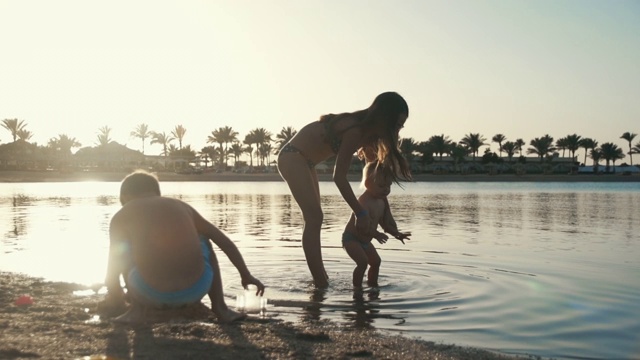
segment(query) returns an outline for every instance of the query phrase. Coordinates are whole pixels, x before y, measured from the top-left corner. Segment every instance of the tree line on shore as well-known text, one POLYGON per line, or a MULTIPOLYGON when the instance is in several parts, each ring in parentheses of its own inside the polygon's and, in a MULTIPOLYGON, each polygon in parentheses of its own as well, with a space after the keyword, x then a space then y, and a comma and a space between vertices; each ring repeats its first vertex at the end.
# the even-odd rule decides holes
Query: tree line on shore
MULTIPOLYGON (((5 169, 12 164, 18 168, 22 165, 44 167, 68 165, 82 160, 100 165, 100 159, 117 150, 119 154, 111 158, 111 162, 145 162, 145 144, 157 144, 161 146, 160 157, 166 160, 182 159, 184 163, 197 163, 209 167, 227 169, 229 160, 233 160, 233 166, 255 166, 265 167, 269 165, 271 156, 276 154, 297 132, 293 127, 284 127, 275 135, 261 127, 255 128, 243 137, 230 126, 219 127, 206 136, 207 145, 198 151, 183 142, 188 129, 181 124, 175 126, 169 133, 151 130, 147 124, 141 123, 132 128, 130 136, 141 141, 142 152, 127 149, 113 141, 110 136, 112 129, 106 125, 97 129, 95 146, 84 146, 73 137, 63 133, 53 137, 43 146, 29 142, 33 135, 28 129, 26 121, 15 119, 2 119, 2 127, 10 132, 14 143, 0 144, 0 161, 5 169), (123 155, 126 151, 140 154, 137 158, 123 155), (73 154, 72 149, 79 149, 73 154), (249 161, 241 159, 248 157, 249 161)), ((412 138, 402 138, 400 148, 408 162, 426 165, 445 161, 456 166, 463 163, 504 164, 512 165, 525 163, 527 159, 523 153, 537 157, 540 163, 552 163, 554 155, 565 157, 565 152, 579 164, 575 154, 580 148, 585 150, 583 165, 587 163, 587 157, 591 159, 595 168, 604 160, 607 169, 625 157, 625 151, 613 142, 605 142, 600 144, 597 140, 572 134, 556 139, 547 134, 531 139, 528 144, 521 138, 511 141, 503 134, 495 134, 489 142, 481 133, 468 133, 457 143, 444 134, 434 135, 424 141, 418 141, 412 138), (498 154, 490 151, 491 143, 498 143, 498 154), (484 153, 480 156, 479 151, 484 147, 484 153)), ((619 137, 628 143, 629 165, 633 166, 633 154, 640 153, 640 141, 633 143, 637 133, 625 132, 619 137)))

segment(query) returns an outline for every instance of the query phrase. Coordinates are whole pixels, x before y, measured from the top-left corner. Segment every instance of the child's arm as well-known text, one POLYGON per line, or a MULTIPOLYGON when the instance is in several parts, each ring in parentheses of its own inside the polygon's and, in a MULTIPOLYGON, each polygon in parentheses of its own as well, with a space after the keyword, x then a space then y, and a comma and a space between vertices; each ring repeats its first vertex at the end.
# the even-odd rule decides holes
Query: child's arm
POLYGON ((194 215, 194 222, 198 231, 198 233, 206 236, 218 246, 226 255, 239 272, 241 279, 242 286, 246 289, 248 285, 253 285, 257 286, 257 290, 256 295, 263 295, 265 287, 258 279, 251 275, 240 252, 234 243, 220 230, 201 216, 196 210, 192 208, 192 211, 194 215))
POLYGON ((389 231, 387 231, 387 227, 389 229, 395 229, 397 232, 397 225, 394 218, 393 218, 388 200, 388 197, 384 196, 384 204, 385 204, 383 216, 381 219, 381 223, 380 224, 385 231, 389 233, 392 233, 389 231))
MULTIPOLYGON (((127 246, 126 242, 123 240, 123 236, 119 234, 119 227, 116 221, 112 220, 110 226, 110 242, 107 267, 105 279, 105 284, 107 288, 107 293, 104 299, 98 303, 97 310, 101 315, 110 317, 120 315, 126 311, 126 296, 120 284, 120 277, 124 272, 125 265, 124 264, 125 250, 127 246)), ((115 215, 114 219, 118 218, 115 215)))
POLYGON ((398 230, 396 222, 392 215, 388 201, 387 196, 384 199, 385 204, 385 208, 383 216, 381 219, 380 224, 384 231, 390 234, 400 241, 404 244, 404 240, 410 240, 408 236, 411 236, 411 232, 401 232, 398 230))
POLYGON ((376 230, 370 235, 374 238, 381 244, 383 244, 387 242, 388 238, 389 237, 385 234, 376 230))
POLYGON ((124 262, 124 258, 127 254, 125 252, 128 247, 123 235, 118 214, 115 215, 110 224, 109 234, 110 240, 107 268, 106 272, 105 283, 110 300, 124 302, 125 295, 120 283, 120 276, 124 273, 125 267, 124 262))

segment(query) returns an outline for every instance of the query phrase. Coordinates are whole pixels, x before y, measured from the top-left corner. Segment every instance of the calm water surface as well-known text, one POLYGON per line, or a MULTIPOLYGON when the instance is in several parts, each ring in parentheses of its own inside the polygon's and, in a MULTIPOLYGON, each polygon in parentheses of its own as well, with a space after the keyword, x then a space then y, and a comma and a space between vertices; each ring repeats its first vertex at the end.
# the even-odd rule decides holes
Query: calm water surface
MULTIPOLYGON (((301 216, 285 185, 279 182, 163 182, 163 194, 187 201, 235 240, 252 272, 267 285, 268 316, 294 321, 327 319, 355 327, 372 327, 383 331, 438 342, 481 347, 507 353, 540 355, 545 357, 599 359, 640 358, 640 183, 414 183, 394 188, 389 198, 400 229, 414 232, 406 246, 395 240, 377 246, 383 260, 379 289, 367 289, 363 296, 354 296, 350 282, 353 264, 341 247, 340 235, 350 212, 332 182, 320 183, 325 213, 323 252, 332 286, 325 291, 313 291, 300 243, 301 216)), ((0 185, 0 269, 30 274, 52 280, 91 284, 103 281, 107 253, 109 219, 119 208, 118 197, 119 183, 88 182, 84 183, 4 183, 0 185)), ((226 298, 232 306, 241 289, 238 275, 225 256, 220 256, 226 298)))

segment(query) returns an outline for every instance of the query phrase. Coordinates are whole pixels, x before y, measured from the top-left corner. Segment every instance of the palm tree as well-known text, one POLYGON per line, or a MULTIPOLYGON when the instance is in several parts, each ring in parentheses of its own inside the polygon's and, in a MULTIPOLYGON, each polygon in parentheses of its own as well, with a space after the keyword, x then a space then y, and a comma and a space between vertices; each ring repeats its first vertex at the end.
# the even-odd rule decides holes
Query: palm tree
POLYGON ((26 127, 27 124, 23 120, 19 120, 16 118, 12 119, 4 119, 2 122, 2 126, 6 129, 10 131, 14 142, 17 140, 18 136, 18 132, 26 127))
POLYGON ((624 154, 622 149, 615 144, 610 142, 606 142, 608 143, 603 143, 600 147, 600 152, 601 150, 602 157, 606 162, 606 171, 609 172, 609 165, 610 161, 612 161, 615 173, 615 161, 624 158, 624 154))
POLYGON ((179 152, 179 148, 174 145, 175 144, 170 144, 167 149, 169 156, 173 156, 172 155, 179 152))
POLYGON ((516 148, 519 152, 519 155, 522 156, 522 147, 527 144, 526 143, 522 138, 517 138, 515 142, 516 148))
MULTIPOLYGON (((183 169, 186 163, 188 168, 188 163, 196 157, 196 151, 192 150, 189 144, 180 149, 175 147, 175 145, 171 144, 168 149, 169 153, 169 157, 176 159, 180 159, 182 160, 179 164, 181 169, 183 169)), ((176 164, 174 161, 174 170, 176 164)))
POLYGON ((250 167, 253 167, 253 161, 252 163, 253 155, 253 149, 252 144, 256 143, 255 137, 255 133, 252 129, 245 137, 243 143, 247 145, 244 149, 244 151, 248 153, 250 156, 250 167))
POLYGON ((17 134, 18 139, 25 141, 28 141, 33 135, 33 133, 32 132, 25 129, 22 129, 18 131, 17 134))
POLYGON ((59 151, 64 156, 71 155, 71 149, 82 146, 76 139, 69 136, 65 134, 59 134, 57 138, 53 138, 49 140, 49 146, 55 150, 59 151))
POLYGON ((501 158, 502 146, 502 142, 506 140, 506 137, 502 134, 497 134, 492 137, 492 142, 495 142, 499 144, 499 152, 501 158))
POLYGON ((469 133, 463 137, 463 138, 460 142, 460 144, 464 145, 470 150, 473 155, 474 162, 477 155, 480 147, 487 145, 485 142, 486 140, 481 134, 477 133, 469 133))
POLYGON ((163 149, 161 153, 164 158, 164 167, 166 170, 167 164, 167 158, 170 152, 168 148, 170 144, 175 138, 170 135, 167 135, 166 132, 159 133, 159 132, 152 131, 150 134, 151 136, 151 145, 156 144, 160 144, 163 149))
POLYGON ((433 162, 433 153, 434 153, 432 145, 427 141, 422 141, 416 144, 416 152, 418 152, 422 154, 421 159, 423 164, 433 162))
POLYGON ((636 153, 640 153, 640 140, 637 144, 636 143, 632 149, 633 152, 636 153))
POLYGON ((237 135, 238 137, 239 133, 228 126, 225 126, 219 129, 221 130, 223 137, 225 146, 224 150, 225 154, 225 169, 227 165, 228 153, 228 144, 234 142, 238 140, 237 135))
POLYGON ((234 161, 234 167, 236 166, 239 161, 240 157, 245 153, 245 149, 243 148, 241 143, 237 141, 235 141, 231 146, 229 150, 231 156, 232 154, 234 161))
POLYGON ((209 163, 211 158, 209 154, 206 150, 206 147, 202 147, 200 151, 198 151, 196 155, 201 160, 199 161, 203 161, 205 166, 204 167, 205 170, 208 169, 208 163, 209 163))
POLYGON ((458 165, 465 160, 465 156, 469 153, 469 150, 465 145, 461 144, 452 144, 450 149, 450 153, 454 161, 454 166, 456 171, 460 172, 458 165))
POLYGON ((567 149, 568 141, 567 143, 567 138, 563 137, 556 140, 555 145, 555 146, 557 150, 562 150, 562 157, 566 156, 565 155, 565 150, 567 149))
POLYGON ((67 160, 71 154, 71 149, 82 146, 76 139, 69 136, 65 134, 61 134, 56 138, 52 138, 49 140, 48 147, 57 153, 58 156, 63 160, 67 160))
POLYGON ((565 138, 565 142, 566 148, 570 151, 572 159, 573 158, 575 162, 575 153, 580 147, 580 142, 582 138, 581 136, 574 133, 575 134, 567 135, 565 138))
POLYGON ((151 133, 148 128, 148 124, 140 123, 135 129, 135 130, 130 133, 131 137, 140 138, 142 142, 142 152, 144 155, 145 149, 145 140, 149 137, 150 137, 151 133))
POLYGON ((637 136, 637 134, 628 132, 624 132, 620 138, 625 140, 628 142, 629 148, 629 153, 628 153, 630 157, 630 165, 633 166, 632 153, 633 155, 632 143, 633 139, 637 136))
POLYGON ((266 159, 266 163, 268 167, 269 166, 270 158, 270 154, 271 154, 273 150, 272 145, 270 142, 266 142, 259 145, 258 149, 258 153, 261 159, 261 163, 264 167, 266 159))
POLYGON ((584 163, 586 166, 587 155, 589 150, 593 151, 594 149, 598 147, 598 142, 590 138, 581 138, 579 142, 579 146, 585 149, 585 158, 584 163))
POLYGON ((590 152, 590 156, 593 160, 593 168, 595 173, 597 173, 598 172, 599 162, 602 157, 602 153, 600 149, 593 147, 590 152))
POLYGON ((513 162, 512 161, 513 155, 515 154, 516 148, 516 144, 515 142, 507 141, 502 146, 503 150, 507 153, 509 163, 513 162))
POLYGON ((443 154, 449 154, 454 143, 448 137, 443 134, 441 135, 437 135, 431 136, 428 141, 431 145, 434 153, 439 155, 439 160, 442 161, 443 154))
MULTIPOLYGON (((167 151, 168 151, 168 156, 172 158, 179 152, 179 149, 173 144, 169 144, 167 151)), ((176 161, 173 161, 172 163, 173 171, 176 171, 176 161)), ((165 166, 166 168, 166 163, 165 166)))
POLYGON ((183 139, 185 135, 187 130, 181 125, 177 125, 171 133, 172 136, 179 141, 179 149, 182 149, 183 145, 183 139))
POLYGON ((226 170, 225 153, 223 150, 223 145, 225 141, 225 140, 221 131, 220 132, 221 127, 220 129, 212 131, 211 133, 212 134, 207 137, 207 143, 215 143, 219 144, 219 147, 221 151, 219 151, 219 160, 218 164, 220 165, 225 164, 225 168, 224 169, 226 170))
POLYGON ((280 132, 276 135, 277 150, 275 151, 279 152, 282 147, 291 140, 291 139, 297 132, 293 127, 289 126, 287 127, 283 127, 280 132))
POLYGON ((410 165, 414 157, 414 153, 417 149, 417 144, 413 138, 402 138, 400 144, 400 150, 405 159, 410 165))
POLYGON ((112 129, 106 125, 100 128, 99 127, 99 132, 97 136, 98 141, 97 145, 100 146, 104 146, 108 145, 111 141, 112 140, 109 135, 112 129))
POLYGON ((210 159, 212 163, 212 168, 217 158, 218 159, 219 158, 219 154, 217 149, 213 146, 207 146, 202 148, 200 152, 201 154, 205 155, 205 169, 207 166, 207 159, 210 159))
POLYGON ((547 134, 541 138, 536 138, 530 141, 530 145, 531 147, 527 149, 527 154, 535 154, 539 156, 541 162, 543 161, 545 156, 556 149, 553 146, 553 138, 547 134))
POLYGON ((237 141, 238 132, 234 131, 230 126, 224 126, 226 127, 221 127, 216 130, 212 131, 211 136, 208 136, 207 143, 218 143, 222 151, 222 146, 224 143, 224 148, 220 155, 221 160, 220 164, 224 163, 225 170, 227 166, 228 150, 228 143, 231 143, 237 141))
MULTIPOLYGON (((252 134, 251 140, 252 139, 254 144, 256 144, 256 150, 260 150, 260 145, 263 145, 271 142, 272 140, 271 138, 272 134, 265 129, 263 128, 256 128, 249 133, 252 134)), ((264 166, 264 157, 261 157, 261 165, 264 166)))

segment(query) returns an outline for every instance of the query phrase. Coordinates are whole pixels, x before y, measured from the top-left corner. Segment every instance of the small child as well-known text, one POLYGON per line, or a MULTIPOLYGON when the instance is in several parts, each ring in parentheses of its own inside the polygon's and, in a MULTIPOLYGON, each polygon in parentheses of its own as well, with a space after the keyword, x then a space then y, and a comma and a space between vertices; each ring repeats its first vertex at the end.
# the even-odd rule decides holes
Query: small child
MULTIPOLYGON (((378 287, 378 278, 381 259, 372 243, 373 238, 383 245, 389 238, 386 234, 376 231, 379 224, 386 233, 388 233, 404 243, 404 239, 408 240, 412 233, 398 231, 396 223, 391 213, 387 199, 393 179, 390 169, 376 160, 374 149, 368 148, 359 153, 360 157, 365 159, 366 163, 363 172, 363 183, 366 191, 357 199, 366 210, 366 214, 370 219, 370 227, 366 234, 358 233, 355 224, 356 215, 352 214, 344 230, 342 237, 342 244, 347 253, 355 261, 356 266, 353 272, 353 287, 361 290, 365 271, 369 265, 367 283, 369 287, 378 287)), ((357 214, 363 216, 365 214, 357 214)))

